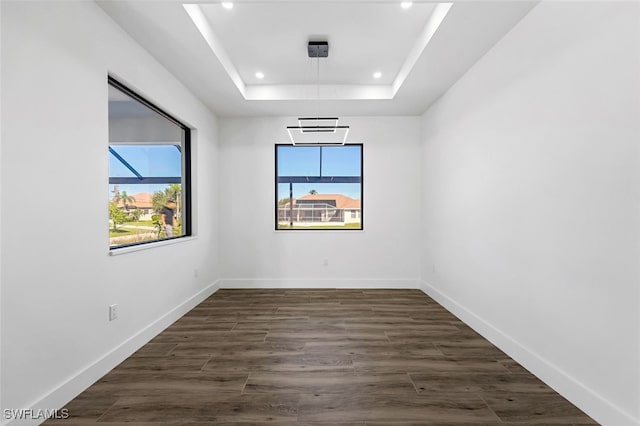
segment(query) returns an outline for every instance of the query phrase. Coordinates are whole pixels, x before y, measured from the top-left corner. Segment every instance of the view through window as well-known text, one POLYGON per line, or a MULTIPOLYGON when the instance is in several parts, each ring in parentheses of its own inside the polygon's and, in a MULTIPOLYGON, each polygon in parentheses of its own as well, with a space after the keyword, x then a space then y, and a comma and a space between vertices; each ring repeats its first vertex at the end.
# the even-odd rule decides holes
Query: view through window
POLYGON ((363 165, 363 144, 350 144, 338 146, 300 146, 276 144, 276 230, 363 230, 363 181, 362 177, 363 165))
POLYGON ((189 194, 189 142, 190 132, 188 128, 110 77, 109 84, 109 232, 110 249, 190 235, 189 194))

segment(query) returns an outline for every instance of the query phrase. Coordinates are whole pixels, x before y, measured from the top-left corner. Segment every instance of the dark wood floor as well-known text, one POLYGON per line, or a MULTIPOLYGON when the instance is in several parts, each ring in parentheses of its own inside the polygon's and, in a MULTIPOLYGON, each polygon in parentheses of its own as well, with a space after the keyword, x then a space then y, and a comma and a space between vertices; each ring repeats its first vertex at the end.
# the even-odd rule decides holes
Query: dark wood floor
POLYGON ((577 425, 596 424, 590 418, 419 290, 220 290, 186 315, 68 404, 70 419, 50 421, 46 424, 96 424, 113 426, 206 425, 442 425, 577 425))

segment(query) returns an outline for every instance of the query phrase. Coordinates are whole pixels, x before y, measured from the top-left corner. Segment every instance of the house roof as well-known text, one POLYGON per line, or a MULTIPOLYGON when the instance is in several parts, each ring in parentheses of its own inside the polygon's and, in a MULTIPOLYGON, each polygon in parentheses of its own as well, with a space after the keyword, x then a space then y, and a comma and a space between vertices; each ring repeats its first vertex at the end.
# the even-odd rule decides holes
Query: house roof
POLYGON ((361 209, 361 201, 341 194, 308 194, 304 196, 299 198, 298 200, 315 200, 320 201, 335 200, 336 207, 340 209, 361 209))
POLYGON ((135 200, 135 206, 139 208, 152 208, 153 206, 152 198, 152 194, 144 192, 143 192, 133 195, 133 196, 135 200))
MULTIPOLYGON (((153 208, 152 194, 144 192, 140 192, 131 196, 135 201, 127 202, 127 205, 134 208, 142 208, 140 209, 149 208, 153 208)), ((124 207, 123 200, 119 200, 117 205, 120 207, 124 207)))

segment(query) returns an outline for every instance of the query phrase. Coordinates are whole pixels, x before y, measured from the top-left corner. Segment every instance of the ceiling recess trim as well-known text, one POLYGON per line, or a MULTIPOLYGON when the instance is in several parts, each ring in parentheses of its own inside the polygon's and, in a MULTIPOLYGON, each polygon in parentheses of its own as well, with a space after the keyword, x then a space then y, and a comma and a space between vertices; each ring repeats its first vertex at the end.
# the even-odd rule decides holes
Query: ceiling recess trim
POLYGON ((316 98, 323 100, 386 100, 393 99, 414 67, 426 47, 452 7, 454 3, 438 3, 423 29, 411 48, 392 84, 388 85, 317 85, 248 85, 244 82, 218 37, 198 4, 183 4, 183 7, 245 100, 306 100, 316 98))
POLYGON ((431 39, 447 15, 453 4, 454 3, 439 3, 435 8, 430 18, 421 32, 411 49, 408 56, 405 61, 392 84, 393 97, 396 94, 408 76, 431 39))
POLYGON ((199 5, 195 4, 183 4, 184 8, 195 25, 207 43, 222 65, 227 73, 242 95, 246 100, 246 85, 231 60, 220 40, 214 31, 199 5))

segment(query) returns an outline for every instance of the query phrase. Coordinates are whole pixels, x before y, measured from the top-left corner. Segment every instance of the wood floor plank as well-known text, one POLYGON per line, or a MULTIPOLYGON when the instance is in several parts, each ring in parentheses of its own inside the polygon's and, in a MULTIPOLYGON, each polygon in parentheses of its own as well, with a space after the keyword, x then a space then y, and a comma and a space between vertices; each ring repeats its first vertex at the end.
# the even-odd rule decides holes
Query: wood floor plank
POLYGON ((506 354, 494 346, 490 344, 485 340, 474 340, 463 342, 434 342, 435 346, 446 356, 461 357, 490 357, 496 359, 507 358, 506 354))
MULTIPOLYGON (((63 424, 61 420, 50 420, 43 424, 54 426, 53 425, 65 424, 68 425, 77 425, 92 426, 90 425, 99 426, 162 426, 166 423, 154 422, 104 422, 90 421, 84 420, 77 419, 73 420, 65 420, 63 424)), ((208 426, 213 426, 210 422, 208 426)), ((205 426, 205 424, 201 424, 201 426, 205 426)))
POLYGON ((236 395, 224 393, 212 395, 184 395, 178 394, 170 396, 154 397, 129 397, 121 398, 104 413, 99 419, 99 423, 116 421, 127 422, 160 422, 173 424, 177 422, 209 422, 215 424, 222 422, 269 422, 274 425, 286 422, 293 422, 297 420, 298 395, 236 395))
MULTIPOLYGON (((306 342, 304 350, 307 354, 324 354, 357 355, 395 356, 399 357, 403 355, 402 349, 386 340, 371 340, 361 341, 342 339, 341 340, 321 341, 310 341, 306 342)), ((429 355, 436 355, 440 353, 432 344, 429 355)))
POLYGON ((398 357, 353 355, 353 365, 357 372, 407 372, 411 373, 428 372, 454 372, 477 373, 509 373, 509 370, 497 361, 488 359, 477 359, 453 358, 440 356, 422 357, 412 357, 402 356, 398 357))
POLYGON ((247 357, 268 356, 303 355, 305 352, 305 342, 297 340, 295 341, 267 342, 262 341, 256 342, 241 342, 232 341, 220 342, 211 342, 207 341, 197 342, 187 342, 177 344, 171 353, 180 356, 233 356, 240 354, 247 357))
MULTIPOLYGON (((531 423, 527 422, 523 423, 515 422, 507 422, 499 421, 475 423, 446 422, 438 421, 431 421, 431 419, 425 419, 421 421, 411 421, 407 422, 401 421, 400 422, 390 421, 381 422, 375 421, 369 421, 365 422, 365 426, 458 426, 462 424, 471 426, 569 426, 565 423, 551 423, 545 422, 537 423, 539 422, 531 423)), ((585 425, 575 424, 572 426, 594 426, 592 425, 585 425)))
POLYGON ((99 418, 100 422, 120 421, 125 422, 169 422, 177 420, 200 421, 216 421, 217 405, 214 398, 207 395, 195 397, 191 394, 184 396, 176 393, 176 395, 159 397, 139 396, 120 398, 99 418))
POLYGON ((296 421, 298 417, 299 395, 282 395, 278 394, 272 395, 257 395, 239 395, 221 402, 215 404, 217 410, 216 417, 219 422, 270 422, 275 425, 290 421, 296 421))
POLYGON ((402 356, 407 358, 434 357, 444 357, 440 349, 432 343, 424 341, 426 342, 401 343, 395 342, 390 342, 392 347, 402 356))
POLYGON ((499 420, 481 399, 472 396, 454 401, 443 398, 433 397, 387 395, 381 396, 361 394, 351 395, 314 395, 301 395, 299 410, 299 419, 303 421, 311 421, 316 420, 327 421, 336 420, 393 422, 406 421, 418 421, 426 419, 442 422, 475 423, 499 420))
MULTIPOLYGON (((216 422, 215 425, 193 424, 183 425, 176 425, 178 426, 366 426, 365 422, 313 422, 309 423, 305 422, 300 422, 278 421, 277 423, 271 422, 216 422)), ((177 426, 172 423, 171 426, 177 426)))
POLYGON ((149 370, 161 371, 165 370, 185 372, 191 371, 196 372, 201 370, 210 358, 209 356, 188 357, 171 355, 164 357, 131 357, 121 363, 117 368, 119 371, 126 370, 142 371, 149 370))
POLYGON ((215 425, 194 424, 182 425, 176 425, 172 424, 171 426, 277 426, 347 426, 366 426, 366 422, 300 422, 278 421, 277 423, 271 422, 216 422, 215 425))
POLYGON ((197 317, 183 318, 170 326, 166 331, 171 332, 179 332, 183 331, 188 332, 192 331, 196 332, 200 332, 205 329, 208 331, 231 331, 236 326, 237 322, 219 321, 215 321, 208 317, 199 316, 197 317))
POLYGON ((289 372, 312 371, 330 371, 353 372, 353 364, 350 356, 338 355, 306 355, 290 355, 243 357, 233 356, 215 356, 211 358, 203 368, 203 371, 226 371, 249 372, 289 372))
POLYGON ((297 313, 293 312, 290 313, 284 312, 282 313, 266 314, 246 315, 240 318, 237 318, 238 322, 250 322, 252 323, 266 321, 266 322, 281 321, 307 321, 311 318, 305 315, 301 315, 297 313))
MULTIPOLYGON (((538 422, 548 422, 560 424, 568 424, 583 423, 588 424, 586 415, 580 410, 563 398, 558 395, 536 394, 523 394, 510 392, 483 394, 483 399, 501 420, 515 422, 530 421, 533 419, 538 422)), ((597 423, 593 420, 593 424, 597 423)))
POLYGON ((428 328, 417 330, 408 330, 388 331, 386 334, 391 342, 403 342, 407 343, 428 341, 432 342, 436 340, 441 341, 444 339, 452 339, 452 340, 468 338, 478 338, 475 334, 459 328, 457 326, 449 324, 450 325, 434 325, 428 328))
POLYGON ((388 341, 388 338, 384 331, 374 330, 358 331, 350 332, 346 330, 338 331, 326 331, 322 330, 318 331, 278 331, 269 331, 266 336, 265 341, 269 342, 298 340, 307 341, 332 341, 338 338, 342 338, 353 341, 388 341))
POLYGON ((351 320, 346 320, 341 324, 344 329, 352 331, 355 330, 364 330, 369 329, 390 332, 398 331, 400 329, 404 331, 427 331, 434 328, 439 328, 447 330, 455 331, 459 330, 459 328, 450 324, 435 324, 431 321, 422 320, 418 321, 408 318, 409 317, 403 319, 396 317, 392 317, 390 318, 386 318, 378 319, 374 321, 370 320, 361 320, 357 319, 351 320))
POLYGON ((230 392, 241 393, 248 378, 248 374, 243 374, 223 372, 188 372, 171 370, 167 371, 133 371, 116 369, 104 377, 96 384, 95 388, 107 393, 118 396, 129 396, 174 394, 205 393, 230 392))
POLYGON ((264 341, 267 334, 266 332, 242 331, 228 331, 206 330, 199 331, 165 331, 153 339, 153 343, 169 343, 196 342, 205 340, 213 342, 238 341, 254 342, 259 341, 264 341))
POLYGON ((251 373, 244 389, 244 393, 276 393, 353 394, 361 393, 372 394, 390 394, 415 395, 415 388, 407 374, 390 374, 368 375, 345 374, 344 372, 293 372, 285 375, 272 373, 251 373))
POLYGON ((240 322, 235 326, 234 331, 244 330, 263 331, 286 333, 316 333, 345 334, 347 331, 344 325, 340 324, 320 324, 314 321, 294 319, 292 320, 280 320, 272 321, 250 322, 240 322))
POLYGON ((446 393, 453 394, 457 393, 474 392, 478 393, 489 392, 522 393, 530 394, 537 393, 554 393, 549 387, 533 375, 527 374, 497 373, 471 373, 466 371, 464 372, 432 373, 410 373, 409 375, 415 385, 417 392, 421 394, 426 393, 432 394, 437 393, 446 393))

